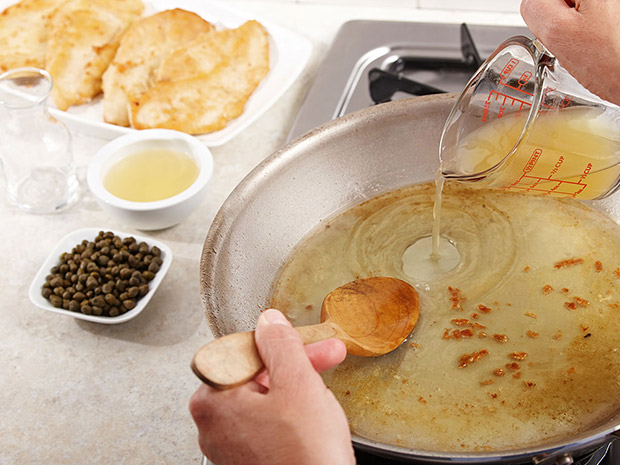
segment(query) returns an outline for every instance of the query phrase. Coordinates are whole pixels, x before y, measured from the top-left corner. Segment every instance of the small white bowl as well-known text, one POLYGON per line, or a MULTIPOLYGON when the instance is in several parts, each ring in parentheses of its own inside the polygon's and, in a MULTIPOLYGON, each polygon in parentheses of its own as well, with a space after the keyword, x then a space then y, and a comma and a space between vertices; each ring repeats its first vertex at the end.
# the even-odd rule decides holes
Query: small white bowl
POLYGON ((141 230, 159 230, 176 225, 190 215, 203 202, 207 189, 207 185, 213 170, 213 160, 210 150, 196 138, 181 132, 163 129, 152 129, 139 131, 122 136, 110 142, 97 152, 88 168, 87 181, 90 189, 103 210, 120 221, 141 230), (172 197, 152 202, 135 202, 118 198, 105 189, 103 181, 109 168, 123 158, 136 152, 154 148, 167 148, 184 152, 193 158, 199 169, 197 179, 184 191, 172 197))
POLYGON ((165 244, 155 239, 108 229, 98 228, 86 228, 71 232, 59 241, 41 267, 33 280, 29 289, 29 298, 34 305, 42 309, 56 313, 88 321, 107 324, 115 324, 124 322, 134 318, 143 311, 164 278, 172 262, 173 257, 171 249, 165 244), (149 283, 149 290, 147 294, 139 299, 135 307, 125 313, 115 317, 88 315, 54 307, 41 293, 42 287, 52 267, 58 265, 60 261, 60 255, 65 252, 69 252, 84 239, 92 241, 101 230, 111 232, 123 239, 130 236, 134 237, 139 242, 146 242, 150 247, 157 246, 161 251, 162 265, 153 278, 149 283))

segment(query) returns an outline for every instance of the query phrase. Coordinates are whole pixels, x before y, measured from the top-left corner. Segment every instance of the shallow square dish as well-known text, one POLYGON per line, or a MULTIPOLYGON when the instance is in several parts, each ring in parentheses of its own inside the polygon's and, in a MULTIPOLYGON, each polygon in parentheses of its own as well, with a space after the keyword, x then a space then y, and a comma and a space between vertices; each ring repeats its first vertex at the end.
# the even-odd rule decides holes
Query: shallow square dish
MULTIPOLYGON (((275 103, 298 77, 308 61, 312 50, 312 43, 302 36, 278 25, 262 20, 259 15, 251 15, 228 6, 225 1, 201 0, 144 0, 145 10, 143 14, 147 16, 166 9, 181 8, 199 15, 219 28, 236 28, 248 20, 257 19, 269 32, 270 56, 270 71, 248 100, 243 113, 237 118, 229 122, 226 127, 218 131, 195 136, 208 146, 213 147, 225 144, 256 120, 275 103)), ((48 99, 51 114, 71 128, 87 135, 106 139, 113 139, 124 134, 137 131, 136 129, 118 126, 103 121, 103 102, 100 95, 89 103, 70 107, 67 111, 58 110, 53 104, 52 99, 48 99)), ((17 0, 0 0, 0 11, 17 2, 17 0)))
POLYGON ((34 305, 42 309, 88 321, 107 324, 115 324, 127 321, 135 317, 143 311, 164 278, 172 262, 173 257, 171 249, 162 242, 152 238, 103 228, 86 228, 71 232, 59 241, 53 249, 37 273, 29 289, 29 298, 34 305), (139 242, 146 242, 150 247, 157 246, 161 251, 161 257, 163 262, 154 279, 149 282, 149 292, 137 302, 136 307, 116 317, 109 317, 90 315, 54 307, 50 302, 41 295, 41 289, 51 268, 59 263, 59 256, 64 252, 69 252, 84 239, 93 240, 101 230, 111 232, 123 239, 130 236, 134 237, 139 242))

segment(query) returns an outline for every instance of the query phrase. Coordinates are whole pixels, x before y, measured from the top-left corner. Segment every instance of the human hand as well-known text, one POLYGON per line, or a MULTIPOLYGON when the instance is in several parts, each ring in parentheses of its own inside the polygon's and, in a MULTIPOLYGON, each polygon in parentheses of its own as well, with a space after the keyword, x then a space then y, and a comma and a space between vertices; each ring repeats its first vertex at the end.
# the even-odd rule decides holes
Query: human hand
POLYGON ((620 28, 617 23, 620 16, 620 1, 616 0, 521 0, 521 15, 531 31, 575 78, 586 88, 603 99, 620 105, 620 85, 617 77, 620 72, 620 28))
POLYGON ((217 465, 251 464, 256 465, 332 465, 355 464, 349 428, 344 412, 317 372, 333 367, 345 358, 346 350, 342 341, 331 339, 304 347, 299 335, 281 313, 275 310, 266 310, 259 318, 255 333, 256 344, 266 370, 252 381, 234 389, 218 391, 203 383, 190 400, 190 411, 198 428, 199 445, 203 453, 217 465))

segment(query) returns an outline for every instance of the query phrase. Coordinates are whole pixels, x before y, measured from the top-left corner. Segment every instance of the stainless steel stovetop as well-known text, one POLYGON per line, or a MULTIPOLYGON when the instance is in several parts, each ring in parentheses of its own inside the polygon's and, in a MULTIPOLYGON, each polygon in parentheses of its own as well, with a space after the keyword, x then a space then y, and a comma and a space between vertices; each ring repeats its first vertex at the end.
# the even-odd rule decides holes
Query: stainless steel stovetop
MULTIPOLYGON (((345 23, 339 31, 325 59, 320 67, 314 82, 299 112, 289 136, 292 139, 332 119, 375 104, 369 91, 370 81, 369 74, 374 69, 391 73, 395 80, 407 78, 445 92, 460 92, 478 66, 472 65, 468 67, 463 64, 462 25, 457 24, 368 21, 359 20, 345 23)), ((466 25, 478 55, 483 60, 496 49, 503 40, 516 35, 532 36, 525 27, 466 25)), ((398 91, 393 98, 411 97, 412 95, 398 91)))

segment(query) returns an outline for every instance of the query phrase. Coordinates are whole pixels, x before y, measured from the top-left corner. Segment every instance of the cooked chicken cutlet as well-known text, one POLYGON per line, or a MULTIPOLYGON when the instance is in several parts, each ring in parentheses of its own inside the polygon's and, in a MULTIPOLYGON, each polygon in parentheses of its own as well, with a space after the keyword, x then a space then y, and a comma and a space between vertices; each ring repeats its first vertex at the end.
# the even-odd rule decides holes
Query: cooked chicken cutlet
POLYGON ((46 68, 54 80, 52 96, 57 107, 65 111, 69 106, 88 102, 101 91, 101 79, 104 72, 113 59, 122 35, 130 24, 139 16, 143 9, 142 0, 69 0, 56 10, 49 22, 48 43, 46 54, 46 68))
POLYGON ((269 45, 267 31, 257 21, 249 21, 237 29, 210 32, 202 35, 187 46, 174 52, 163 62, 158 74, 161 81, 137 98, 132 100, 130 117, 132 126, 140 129, 151 128, 170 128, 194 134, 208 133, 224 128, 229 121, 241 115, 249 98, 269 70, 269 45))
POLYGON ((169 81, 187 78, 209 73, 217 66, 224 62, 233 63, 238 61, 238 65, 247 66, 247 71, 260 74, 269 67, 268 46, 268 33, 260 23, 251 19, 236 29, 222 29, 209 34, 202 35, 183 47, 170 54, 162 63, 157 73, 157 81, 169 81))
POLYGON ((104 108, 103 115, 104 121, 123 126, 129 126, 129 99, 138 97, 155 83, 155 73, 164 58, 176 49, 186 44, 201 34, 213 30, 214 26, 196 14, 180 9, 174 9, 161 12, 134 22, 123 35, 114 59, 103 76, 104 108))
POLYGON ((45 55, 47 35, 46 24, 53 12, 67 0, 23 0, 4 10, 0 15, 0 73, 15 68, 29 66, 44 68, 45 64, 45 55))

